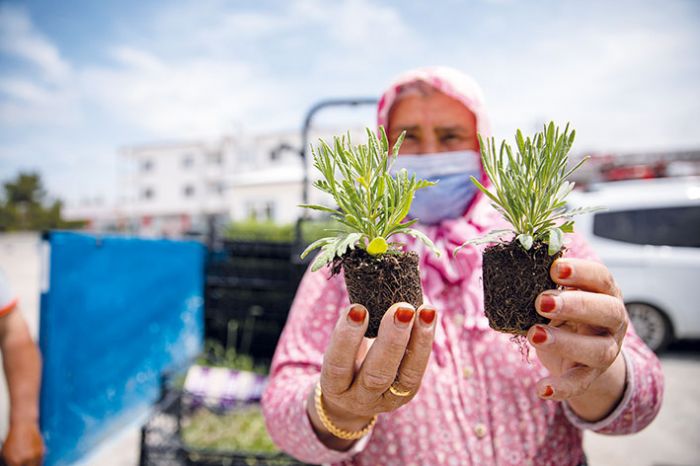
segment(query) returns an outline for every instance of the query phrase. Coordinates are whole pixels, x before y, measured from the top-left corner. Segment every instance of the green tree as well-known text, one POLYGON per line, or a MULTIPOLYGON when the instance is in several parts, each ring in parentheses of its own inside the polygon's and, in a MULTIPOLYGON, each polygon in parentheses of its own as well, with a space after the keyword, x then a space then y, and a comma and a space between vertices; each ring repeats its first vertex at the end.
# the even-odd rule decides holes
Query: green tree
POLYGON ((82 226, 82 222, 73 222, 62 220, 61 213, 63 205, 59 199, 50 200, 44 188, 39 174, 34 172, 20 172, 15 179, 3 183, 3 194, 0 200, 0 231, 36 231, 50 229, 63 229, 78 228, 82 226))

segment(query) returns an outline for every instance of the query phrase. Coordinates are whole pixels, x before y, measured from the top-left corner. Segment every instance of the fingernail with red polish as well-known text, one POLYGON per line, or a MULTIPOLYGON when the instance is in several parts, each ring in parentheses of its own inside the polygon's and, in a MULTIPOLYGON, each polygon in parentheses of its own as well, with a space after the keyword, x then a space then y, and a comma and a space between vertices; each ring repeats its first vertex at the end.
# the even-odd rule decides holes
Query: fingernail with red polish
POLYGON ((543 397, 551 397, 554 393, 553 389, 550 385, 546 385, 545 388, 544 392, 542 394, 543 397))
POLYGON ((548 313, 552 313, 556 309, 557 301, 553 295, 544 294, 540 296, 539 308, 541 312, 548 313))
POLYGON ((542 344, 546 342, 548 338, 548 334, 546 330, 542 327, 538 325, 539 326, 535 326, 535 331, 532 337, 532 342, 536 344, 542 344))
POLYGON ((572 274, 572 266, 568 263, 564 262, 561 262, 557 263, 557 274, 560 279, 565 279, 569 278, 572 274))
POLYGON ((429 326, 433 321, 435 317, 436 313, 436 310, 431 308, 425 308, 420 310, 419 315, 419 316, 421 320, 424 324, 429 326))
POLYGON ((395 320, 397 324, 401 326, 405 326, 410 323, 414 315, 415 311, 410 308, 398 308, 395 312, 395 320))
POLYGON ((366 316, 367 311, 364 307, 360 306, 353 306, 348 313, 349 322, 355 325, 362 325, 366 316))

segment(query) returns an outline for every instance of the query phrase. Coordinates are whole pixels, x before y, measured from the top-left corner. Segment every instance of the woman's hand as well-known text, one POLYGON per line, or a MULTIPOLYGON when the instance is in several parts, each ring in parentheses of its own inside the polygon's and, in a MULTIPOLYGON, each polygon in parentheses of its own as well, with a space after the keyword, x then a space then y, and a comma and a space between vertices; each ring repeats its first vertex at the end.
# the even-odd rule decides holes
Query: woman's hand
POLYGON ((528 330, 527 337, 536 349, 539 359, 552 375, 539 381, 537 385, 538 394, 545 399, 567 400, 572 409, 585 420, 594 421, 604 418, 617 404, 623 396, 626 373, 624 361, 620 352, 628 324, 628 316, 619 291, 608 269, 600 263, 578 259, 557 259, 550 269, 551 278, 565 289, 546 291, 539 295, 535 304, 538 313, 553 320, 547 325, 535 325, 528 330))
MULTIPOLYGON (((420 306, 417 315, 412 305, 405 303, 398 303, 391 306, 383 317, 375 341, 364 338, 368 322, 366 309, 357 303, 342 313, 331 336, 330 342, 324 356, 320 382, 323 396, 323 407, 331 421, 338 428, 349 431, 357 431, 365 427, 376 414, 392 411, 409 402, 417 393, 430 356, 435 328, 436 310, 428 305, 420 306), (399 391, 410 391, 408 396, 397 396, 388 389, 393 385, 399 391)), ((310 393, 307 408, 308 414, 320 440, 330 448, 344 451, 355 442, 334 437, 322 426, 314 405, 314 394, 310 393)))

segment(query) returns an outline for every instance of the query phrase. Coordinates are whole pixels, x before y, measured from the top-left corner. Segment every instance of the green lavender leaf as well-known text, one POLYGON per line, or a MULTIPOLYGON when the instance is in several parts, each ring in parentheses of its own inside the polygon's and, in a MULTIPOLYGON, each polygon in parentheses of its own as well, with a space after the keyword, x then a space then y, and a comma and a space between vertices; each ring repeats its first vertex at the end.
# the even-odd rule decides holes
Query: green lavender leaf
POLYGON ((336 210, 326 206, 314 204, 300 204, 299 207, 306 208, 310 209, 324 212, 334 214, 338 211, 336 210))
POLYGON ((559 228, 553 228, 549 230, 548 251, 549 255, 553 255, 560 251, 563 245, 563 238, 564 232, 559 228))
POLYGON ((529 250, 532 246, 534 239, 531 235, 525 234, 520 234, 515 238, 518 240, 525 250, 529 250))
MULTIPOLYGON (((312 270, 317 270, 356 247, 365 249, 371 240, 381 237, 387 242, 387 253, 399 251, 400 246, 389 240, 390 236, 399 233, 411 234, 410 227, 417 219, 405 222, 416 191, 430 187, 436 183, 411 177, 405 170, 393 175, 389 170, 398 153, 405 134, 401 134, 393 148, 389 147, 387 135, 382 126, 378 134, 367 128, 367 144, 352 145, 349 134, 333 138, 332 144, 322 141, 312 149, 313 164, 322 178, 313 184, 318 189, 331 195, 338 206, 338 210, 318 204, 307 204, 302 207, 326 213, 346 227, 349 231, 337 231, 335 237, 331 236, 314 242, 303 253, 304 258, 313 249, 321 249, 311 265, 312 270)), ((437 253, 437 249, 426 235, 419 233, 413 235, 426 244, 432 251, 437 253)))
MULTIPOLYGON (((535 241, 545 241, 558 251, 563 243, 563 234, 573 232, 572 216, 598 211, 600 207, 588 207, 566 210, 566 199, 573 189, 575 184, 566 179, 586 161, 587 156, 570 168, 568 155, 575 138, 575 132, 567 124, 562 131, 552 121, 531 137, 525 137, 520 129, 515 132, 515 150, 504 140, 497 149, 494 138, 485 139, 478 135, 483 169, 491 183, 488 189, 476 178, 471 178, 472 183, 490 200, 493 207, 512 225, 515 236, 524 249, 530 249, 535 241)), ((492 241, 492 236, 487 235, 470 241, 464 244, 475 244, 492 241)))
POLYGON ((565 233, 573 233, 574 231, 574 222, 572 221, 568 221, 564 223, 558 227, 565 233))
POLYGON ((423 242, 435 255, 439 257, 441 253, 435 246, 431 240, 422 232, 416 229, 408 228, 405 233, 423 242))
POLYGON ((503 237, 513 233, 513 230, 503 229, 493 230, 488 233, 471 239, 467 241, 455 249, 452 256, 456 256, 459 250, 460 250, 468 245, 478 245, 504 241, 503 240, 503 237))
POLYGON ((326 237, 317 240, 310 244, 300 255, 301 259, 304 259, 309 253, 318 248, 324 246, 333 240, 333 238, 326 237))

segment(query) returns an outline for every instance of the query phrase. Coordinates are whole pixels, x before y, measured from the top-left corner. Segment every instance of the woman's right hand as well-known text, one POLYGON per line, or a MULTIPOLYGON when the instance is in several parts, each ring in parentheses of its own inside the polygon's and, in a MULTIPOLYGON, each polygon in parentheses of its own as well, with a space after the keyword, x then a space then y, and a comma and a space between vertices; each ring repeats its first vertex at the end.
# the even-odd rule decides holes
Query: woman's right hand
MULTIPOLYGON (((329 345, 324 355, 320 381, 323 398, 323 407, 331 422, 338 428, 349 431, 358 431, 365 427, 376 414, 392 411, 409 402, 417 393, 430 356, 435 329, 436 311, 432 306, 423 304, 418 310, 417 316, 413 306, 407 303, 396 303, 389 308, 382 319, 376 339, 372 340, 363 338, 368 324, 367 310, 360 304, 351 305, 346 312, 342 313, 332 333, 329 345), (397 396, 388 389, 393 385, 399 392, 410 391, 408 396, 397 396)), ((331 449, 346 450, 355 442, 334 437, 324 428, 316 411, 313 391, 309 395, 307 410, 313 426, 320 440, 331 449)))

